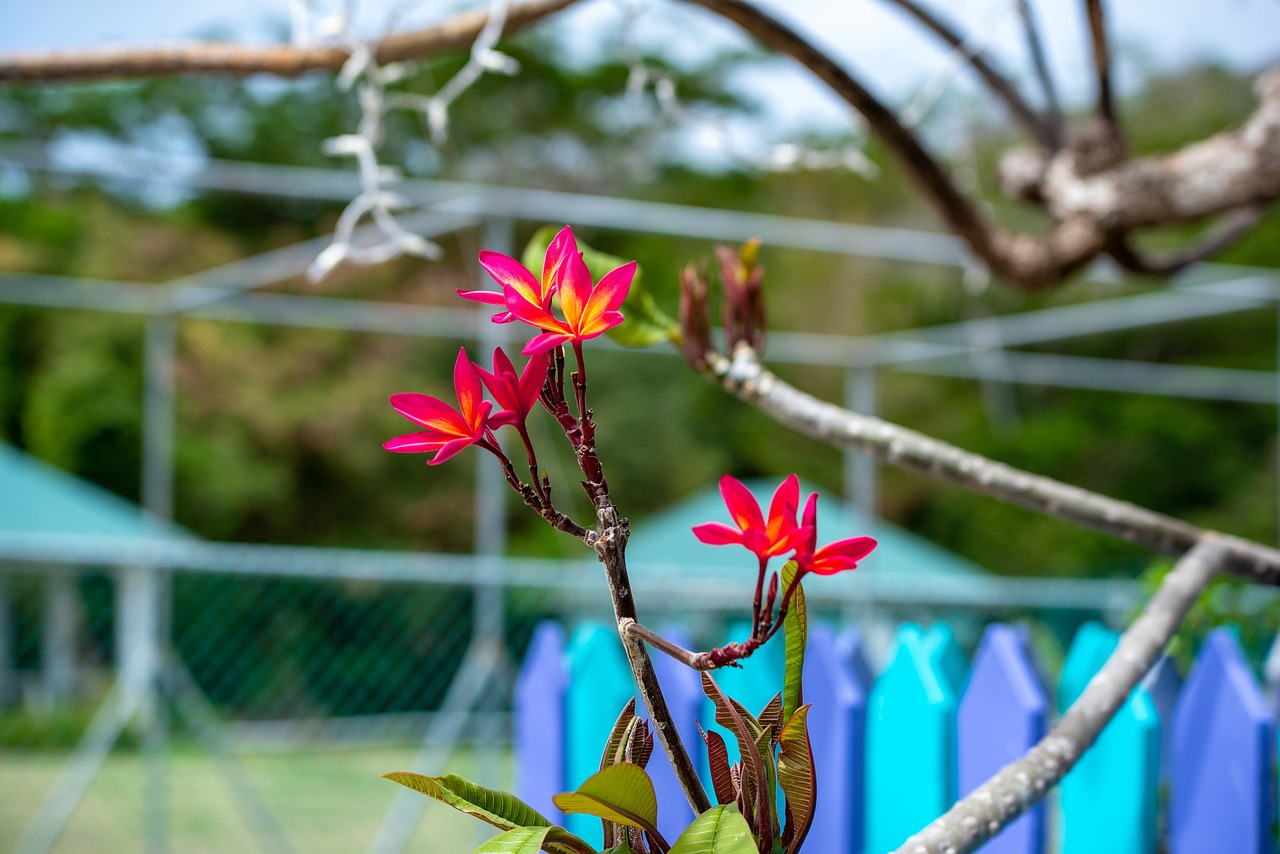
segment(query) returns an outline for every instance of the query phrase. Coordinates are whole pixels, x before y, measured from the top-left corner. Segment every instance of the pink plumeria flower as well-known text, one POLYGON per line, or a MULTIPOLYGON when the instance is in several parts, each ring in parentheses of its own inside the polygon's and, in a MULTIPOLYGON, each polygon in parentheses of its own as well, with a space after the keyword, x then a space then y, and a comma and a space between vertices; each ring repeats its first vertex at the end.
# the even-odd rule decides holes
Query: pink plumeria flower
POLYGON ((462 347, 455 363, 454 381, 458 402, 457 410, 434 396, 415 393, 401 393, 392 395, 389 400, 398 413, 426 429, 422 431, 399 436, 384 443, 385 450, 400 453, 436 453, 428 464, 437 466, 472 444, 490 445, 490 430, 504 421, 489 417, 493 404, 484 400, 480 378, 462 347))
MULTIPOLYGON (((578 256, 577 245, 570 228, 566 226, 552 239, 545 256, 541 280, 537 279, 526 267, 517 260, 504 254, 484 249, 479 254, 479 263, 503 289, 499 292, 457 290, 458 296, 489 305, 507 306, 509 288, 517 300, 545 311, 550 309, 552 296, 560 284, 561 271, 571 255, 578 256)), ((509 309, 495 314, 491 320, 496 323, 507 323, 517 319, 509 309)))
POLYGON ((798 526, 796 520, 799 498, 799 484, 797 476, 793 474, 782 482, 773 496, 767 522, 754 496, 741 482, 729 475, 724 475, 720 482, 720 490, 736 528, 717 522, 704 523, 693 527, 693 533, 701 542, 711 545, 739 544, 756 554, 762 562, 790 551, 809 534, 810 529, 798 526))
POLYGON ((856 568, 858 561, 868 555, 878 544, 873 537, 863 536, 839 540, 816 549, 816 511, 818 495, 814 492, 808 499, 804 508, 800 530, 807 532, 797 544, 795 558, 799 566, 799 575, 811 572, 820 575, 831 575, 856 568))
POLYGON ((623 322, 623 316, 618 310, 625 300, 635 274, 636 265, 634 261, 610 271, 597 284, 593 283, 592 276, 575 243, 573 252, 566 260, 560 274, 558 297, 565 319, 557 319, 548 309, 525 300, 514 287, 503 285, 507 308, 513 316, 543 331, 524 346, 523 353, 529 355, 550 350, 567 343, 577 344, 600 335, 623 322))
POLYGON ((490 419, 490 426, 498 426, 508 423, 516 425, 522 429, 528 415, 538 400, 546 379, 550 358, 544 351, 531 357, 522 372, 518 376, 510 359, 500 347, 494 351, 492 372, 475 366, 480 378, 493 397, 501 411, 490 419))

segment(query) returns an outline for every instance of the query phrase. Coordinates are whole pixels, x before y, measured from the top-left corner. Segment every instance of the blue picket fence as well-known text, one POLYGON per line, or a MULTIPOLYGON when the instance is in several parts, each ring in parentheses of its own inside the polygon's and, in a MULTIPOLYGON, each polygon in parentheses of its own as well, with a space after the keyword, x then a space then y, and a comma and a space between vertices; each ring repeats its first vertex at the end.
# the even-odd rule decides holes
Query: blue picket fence
MULTIPOLYGON (((1022 630, 1002 624, 989 625, 971 665, 946 624, 901 626, 884 670, 873 679, 856 633, 812 625, 803 688, 815 741, 820 804, 804 851, 819 854, 882 854, 900 843, 1037 741, 1050 725, 1050 702, 1022 630)), ((1010 826, 982 849, 993 854, 1040 854, 1051 849, 1066 854, 1155 854, 1163 836, 1172 854, 1273 854, 1275 729, 1273 715, 1233 633, 1224 629, 1212 632, 1183 684, 1171 662, 1162 662, 1128 700, 1091 750, 1062 782, 1053 817, 1050 799, 1010 826), (1169 793, 1161 816, 1162 783, 1169 793)), ((601 749, 620 709, 635 692, 615 631, 600 625, 584 625, 567 638, 556 623, 539 625, 517 681, 516 702, 516 794, 584 838, 600 842, 600 821, 583 816, 561 816, 551 805, 552 794, 574 788, 598 769, 601 749)), ((683 739, 697 757, 703 755, 697 727, 717 728, 695 673, 657 654, 654 660, 683 739)), ((1091 622, 1079 630, 1066 657, 1056 695, 1059 710, 1074 702, 1117 644, 1118 634, 1091 622)), ((782 683, 782 643, 768 645, 739 668, 716 673, 720 686, 750 709, 761 709, 782 683)), ((672 840, 692 818, 664 756, 657 749, 649 767, 659 794, 659 830, 672 840)))

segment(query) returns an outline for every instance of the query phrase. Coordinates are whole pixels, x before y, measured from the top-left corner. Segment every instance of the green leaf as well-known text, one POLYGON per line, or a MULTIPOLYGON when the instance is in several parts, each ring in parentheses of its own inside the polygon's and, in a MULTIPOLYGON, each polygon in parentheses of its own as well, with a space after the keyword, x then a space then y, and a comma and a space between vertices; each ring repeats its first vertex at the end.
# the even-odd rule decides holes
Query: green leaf
MULTIPOLYGON (((593 775, 581 784, 575 792, 558 794, 552 800, 565 814, 584 813, 609 821, 641 829, 658 839, 662 839, 657 829, 657 799, 652 782, 643 769, 634 764, 624 763, 611 766, 593 775)), ((661 846, 667 847, 664 839, 661 846)))
POLYGON ((489 840, 476 849, 472 854, 539 854, 549 831, 551 827, 522 827, 512 829, 489 840))
POLYGON ((810 705, 800 706, 783 728, 780 741, 781 747, 777 768, 779 782, 787 799, 790 816, 790 826, 784 835, 792 840, 787 849, 787 854, 797 854, 808 832, 813 817, 816 800, 816 779, 811 746, 807 729, 807 715, 810 705))
MULTIPOLYGON (((647 347, 667 341, 676 341, 679 334, 678 323, 658 308, 650 292, 644 287, 642 270, 637 267, 628 295, 620 309, 625 318, 625 322, 605 333, 622 345, 634 347, 647 347)), ((536 231, 523 251, 521 261, 536 277, 540 277, 547 249, 559 229, 553 226, 544 226, 536 231)), ((580 241, 578 247, 593 278, 597 282, 607 273, 629 262, 624 259, 595 250, 580 241)))
POLYGON ((546 844, 550 850, 567 854, 593 854, 595 849, 586 842, 562 829, 551 825, 550 821, 511 793, 485 788, 454 774, 435 777, 409 772, 392 772, 381 776, 505 830, 533 827, 549 827, 546 844))
POLYGON ((714 806, 696 818, 680 836, 670 850, 669 854, 758 854, 758 848, 750 827, 735 805, 714 806))
MULTIPOLYGON (((785 663, 782 720, 790 721, 802 701, 802 683, 804 660, 807 641, 807 609, 802 584, 796 584, 788 611, 784 620, 785 646, 785 663)), ((784 592, 793 581, 798 570, 798 564, 795 560, 786 562, 781 572, 781 585, 784 592)))

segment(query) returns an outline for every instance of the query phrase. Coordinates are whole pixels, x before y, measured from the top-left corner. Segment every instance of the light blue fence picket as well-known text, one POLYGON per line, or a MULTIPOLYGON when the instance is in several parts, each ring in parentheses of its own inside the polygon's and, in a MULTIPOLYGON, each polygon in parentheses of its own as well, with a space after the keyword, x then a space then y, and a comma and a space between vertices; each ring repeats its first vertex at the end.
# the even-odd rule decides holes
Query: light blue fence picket
POLYGON ((807 717, 812 742, 816 745, 814 760, 817 777, 816 813, 805 847, 816 852, 861 852, 863 836, 863 779, 866 696, 867 686, 858 679, 848 642, 841 644, 827 626, 811 624, 803 681, 803 701, 812 706, 807 717))
POLYGON ((537 626, 516 680, 514 692, 515 794, 558 825, 564 818, 553 805, 552 797, 565 790, 565 697, 569 682, 565 659, 565 637, 558 623, 545 620, 537 626))
MULTIPOLYGON (((993 624, 987 628, 975 658, 967 689, 959 705, 957 731, 960 795, 975 789, 1006 765, 1020 757, 1044 735, 1048 710, 1048 701, 1028 652, 1025 634, 1012 626, 993 624)), ((1041 854, 1045 839, 1044 806, 1040 805, 1005 829, 982 849, 985 854, 1041 854)))
MULTIPOLYGON (((1061 854, 1147 854, 1155 851, 1160 747, 1160 722, 1153 699, 1141 686, 1133 692, 1089 752, 1085 754, 1061 783, 1061 854)), ((1064 710, 1073 704, 1116 646, 1119 635, 1091 621, 1080 628, 1068 653, 1059 685, 1059 709, 1064 710)))
POLYGON ((1175 712, 1170 830, 1172 854, 1266 854, 1272 852, 1271 729, 1270 712, 1232 632, 1221 628, 1210 634, 1190 674, 1175 712))
MULTIPOLYGON (((693 758, 705 755, 705 748, 697 727, 697 718, 704 698, 699 673, 665 655, 653 653, 653 664, 670 712, 686 749, 693 758)), ((677 781, 669 760, 655 740, 655 747, 647 768, 653 781, 659 805, 658 818, 659 830, 667 840, 674 841, 693 820, 694 815, 677 781)), ((663 633, 671 641, 686 648, 691 648, 692 644, 683 632, 670 628, 663 633)), ((637 709, 643 714, 644 710, 643 701, 637 697, 637 709)))
POLYGON ((946 668, 946 638, 941 634, 929 635, 917 624, 905 624, 899 629, 888 666, 874 684, 869 697, 866 736, 866 852, 877 854, 892 850, 951 805, 955 798, 955 737, 958 700, 952 682, 955 675, 946 668))
MULTIPOLYGON (((569 678, 565 701, 565 790, 572 790, 599 770, 601 755, 617 717, 636 691, 616 630, 597 624, 584 624, 573 633, 566 650, 569 678)), ((600 820, 586 815, 568 815, 564 827, 598 848, 604 839, 600 820)))

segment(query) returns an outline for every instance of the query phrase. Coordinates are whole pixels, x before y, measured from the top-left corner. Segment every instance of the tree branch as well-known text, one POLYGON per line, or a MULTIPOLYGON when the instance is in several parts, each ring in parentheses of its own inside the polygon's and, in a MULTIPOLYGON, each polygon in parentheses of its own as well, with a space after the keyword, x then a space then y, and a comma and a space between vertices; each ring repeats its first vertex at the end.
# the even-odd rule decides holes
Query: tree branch
POLYGON ((1056 151, 1062 148, 1065 142, 1066 125, 1055 84, 1049 68, 1039 30, 1033 11, 1028 0, 1017 0, 1016 7, 1020 18, 1030 57, 1045 99, 1047 118, 1045 122, 1050 136, 1050 148, 1056 151))
MULTIPOLYGON (((332 47, 297 47, 289 45, 247 46, 217 43, 199 43, 166 47, 80 51, 66 51, 0 56, 0 83, 32 83, 137 78, 164 75, 212 73, 243 76, 262 72, 290 78, 313 70, 339 70, 351 55, 348 50, 332 47)), ((374 56, 379 64, 422 58, 470 47, 490 18, 487 10, 461 14, 437 26, 383 38, 374 56)), ((503 33, 512 33, 572 4, 576 0, 529 0, 509 9, 503 33)))
POLYGON ((1120 134, 1113 92, 1109 44, 1107 36, 1102 0, 1085 0, 1091 40, 1094 69, 1097 85, 1096 114, 1114 137, 1119 138, 1120 134))
POLYGON ((685 0, 733 21, 768 47, 796 59, 858 111, 895 156, 950 227, 997 276, 1033 289, 1055 284, 1096 256, 1103 249, 1105 233, 1086 218, 1060 217, 1058 226, 1049 235, 1012 235, 987 220, 918 139, 878 98, 835 62, 787 26, 743 0, 685 0))
POLYGON ((629 524, 604 493, 596 498, 599 536, 592 543, 603 565, 621 640, 639 692, 646 708, 657 739, 671 763, 678 781, 696 816, 710 808, 710 803, 690 756, 682 741, 659 684, 652 663, 642 640, 627 630, 638 623, 636 608, 625 561, 625 548, 629 535, 629 524))
MULTIPOLYGON (((969 56, 971 66, 989 88, 1005 102, 1015 119, 1023 126, 1025 130, 1047 147, 1056 148, 1054 138, 1049 127, 1031 107, 1007 78, 993 67, 980 53, 976 52, 969 56)), ((956 50, 965 50, 966 42, 953 27, 913 0, 887 0, 902 9, 956 50)))
POLYGON ((1265 213, 1266 209, 1260 205, 1233 210, 1228 213, 1218 227, 1200 242, 1170 255, 1158 257, 1144 255, 1130 244, 1128 234, 1122 233, 1109 240, 1107 252, 1122 266, 1129 271, 1147 275, 1164 276, 1172 275, 1193 264, 1211 257, 1231 246, 1255 226, 1265 213))
POLYGON ((1194 603, 1217 572, 1228 554, 1222 543, 1211 536, 1195 546, 1171 571, 1140 615, 1123 634, 1116 649, 1076 701, 1044 738, 1020 759, 1006 767, 902 845, 895 854, 968 854, 1039 802, 1066 775, 1097 738, 1165 648, 1194 603))
POLYGON ((1280 586, 1280 551, 1253 542, 1205 530, 1166 515, 1008 466, 883 420, 845 410, 800 391, 765 369, 752 349, 739 344, 732 359, 715 352, 707 353, 705 372, 725 388, 791 428, 832 445, 864 452, 884 462, 1121 538, 1166 555, 1181 557, 1207 536, 1216 536, 1228 551, 1223 571, 1260 584, 1280 586))

